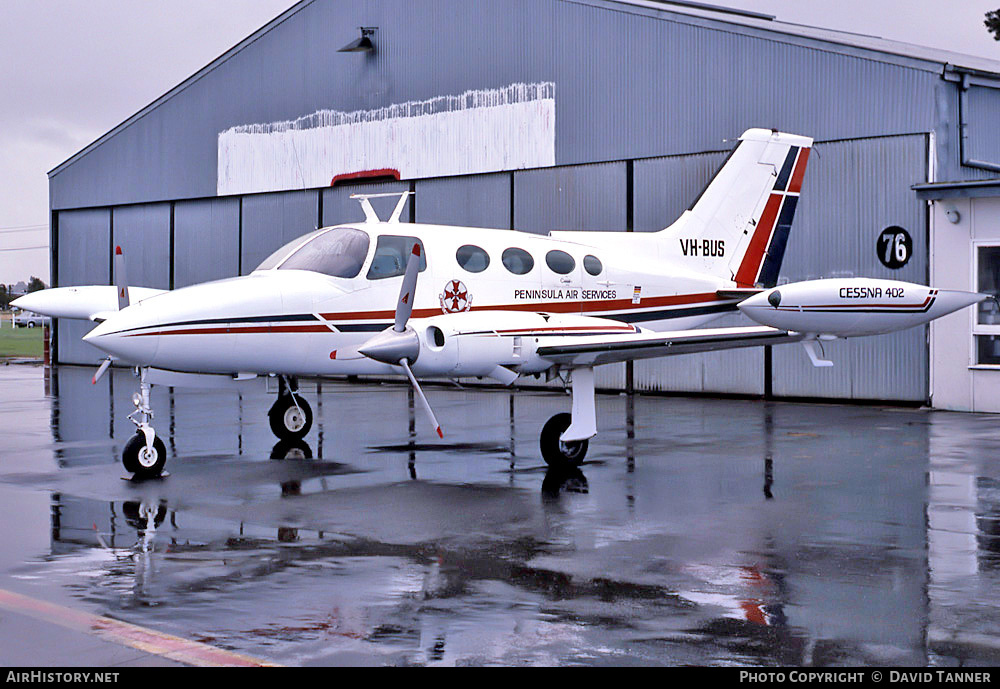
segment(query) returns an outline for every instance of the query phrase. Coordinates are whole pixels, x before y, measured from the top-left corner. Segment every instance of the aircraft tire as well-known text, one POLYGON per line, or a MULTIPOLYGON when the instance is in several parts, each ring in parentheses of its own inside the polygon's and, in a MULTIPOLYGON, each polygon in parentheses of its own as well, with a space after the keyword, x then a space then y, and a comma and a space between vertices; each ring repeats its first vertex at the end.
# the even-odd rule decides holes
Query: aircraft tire
POLYGON ((560 441, 560 436, 570 425, 572 417, 570 413, 560 413, 549 419, 543 427, 540 438, 540 447, 543 459, 549 467, 556 468, 579 467, 586 455, 589 444, 588 440, 566 443, 560 441))
POLYGON ((313 415, 310 407, 303 397, 297 395, 298 407, 291 395, 280 395, 268 413, 271 430, 275 436, 282 440, 298 440, 303 438, 311 428, 313 420, 313 415))
POLYGON ((270 458, 277 460, 304 460, 313 458, 312 451, 308 444, 300 439, 282 439, 277 442, 272 449, 270 458))
POLYGON ((167 459, 167 453, 162 439, 158 436, 154 438, 151 455, 147 455, 145 434, 138 432, 126 443, 122 456, 122 463, 126 470, 135 478, 142 479, 155 478, 161 475, 167 459))

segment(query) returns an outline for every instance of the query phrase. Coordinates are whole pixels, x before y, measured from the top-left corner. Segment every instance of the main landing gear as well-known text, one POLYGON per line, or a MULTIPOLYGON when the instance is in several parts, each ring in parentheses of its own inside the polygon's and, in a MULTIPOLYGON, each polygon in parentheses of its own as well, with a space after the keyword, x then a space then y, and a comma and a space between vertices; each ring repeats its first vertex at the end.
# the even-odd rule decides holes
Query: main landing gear
POLYGON ((272 406, 268 413, 271 430, 280 440, 299 440, 305 436, 311 428, 313 421, 312 410, 304 398, 298 394, 297 379, 279 376, 279 393, 278 398, 272 406))
POLYGON ((596 410, 593 368, 577 368, 572 371, 572 413, 559 413, 549 419, 543 427, 540 438, 540 448, 543 459, 549 467, 559 469, 580 466, 586 456, 590 438, 596 435, 596 410))
POLYGON ((564 432, 571 426, 571 413, 559 413, 550 418, 542 428, 540 439, 540 447, 543 459, 549 467, 557 468, 578 467, 582 462, 588 450, 589 440, 584 440, 572 442, 565 442, 560 439, 564 432))
POLYGON ((167 459, 166 450, 162 439, 157 436, 151 424, 153 414, 150 404, 150 385, 146 379, 146 369, 142 367, 139 371, 140 381, 140 389, 133 397, 133 402, 136 408, 128 417, 137 427, 137 432, 127 441, 122 454, 122 461, 125 468, 136 479, 146 479, 155 478, 161 475, 167 459))

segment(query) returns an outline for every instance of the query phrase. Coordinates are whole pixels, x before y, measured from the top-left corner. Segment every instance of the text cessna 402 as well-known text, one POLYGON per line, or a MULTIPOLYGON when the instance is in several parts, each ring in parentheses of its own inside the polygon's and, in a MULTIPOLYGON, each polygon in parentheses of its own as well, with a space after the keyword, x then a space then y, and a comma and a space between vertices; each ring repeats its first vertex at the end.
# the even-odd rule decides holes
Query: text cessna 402
POLYGON ((183 385, 199 373, 235 381, 258 376, 279 376, 278 398, 269 412, 272 430, 281 439, 301 439, 312 426, 312 411, 297 389, 298 377, 406 374, 436 434, 444 435, 416 379, 486 377, 507 385, 526 375, 559 376, 572 387, 571 412, 554 415, 541 429, 541 455, 549 465, 579 465, 597 428, 593 367, 601 364, 721 349, 802 342, 814 366, 833 365, 819 357, 818 340, 886 333, 922 324, 985 299, 988 295, 886 280, 857 278, 812 280, 775 287, 812 142, 811 138, 755 128, 743 133, 735 149, 695 203, 672 226, 655 233, 553 231, 547 236, 501 230, 399 223, 408 193, 403 193, 387 221, 380 220, 366 195, 358 195, 366 221, 318 229, 280 248, 249 275, 164 291, 126 286, 121 248, 116 249, 116 286, 62 287, 35 292, 13 302, 20 308, 55 317, 86 318, 100 323, 83 340, 109 354, 95 376, 95 383, 112 361, 135 366, 141 381, 131 418, 139 429, 124 447, 123 464, 139 478, 159 476, 167 459, 164 444, 151 425, 149 384, 183 385), (738 309, 760 326, 702 328, 708 321, 738 309))

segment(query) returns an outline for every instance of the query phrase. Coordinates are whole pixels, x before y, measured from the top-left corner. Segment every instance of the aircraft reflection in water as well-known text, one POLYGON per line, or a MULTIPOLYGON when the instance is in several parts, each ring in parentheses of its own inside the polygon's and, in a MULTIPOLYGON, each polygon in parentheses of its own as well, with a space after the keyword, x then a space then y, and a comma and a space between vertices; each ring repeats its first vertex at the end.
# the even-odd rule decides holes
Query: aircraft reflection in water
POLYGON ((137 429, 122 449, 122 463, 137 478, 160 477, 168 457, 163 433, 153 426, 153 385, 205 387, 238 385, 261 376, 277 378, 277 399, 266 414, 272 431, 281 439, 303 438, 313 426, 313 410, 299 390, 299 377, 405 375, 439 439, 444 433, 417 379, 484 377, 506 386, 527 377, 561 380, 571 393, 570 411, 557 412, 540 428, 539 451, 549 466, 579 466, 598 431, 595 366, 690 353, 801 342, 813 366, 833 366, 822 357, 822 341, 887 333, 917 326, 989 298, 986 294, 865 278, 808 280, 776 287, 812 144, 810 137, 754 128, 743 133, 729 157, 701 195, 673 224, 658 232, 552 232, 547 236, 503 230, 399 222, 409 192, 403 193, 387 220, 380 219, 371 202, 375 195, 358 195, 366 221, 318 229, 278 249, 249 275, 166 291, 127 286, 122 248, 115 247, 115 286, 73 286, 39 291, 14 300, 17 307, 52 317, 84 319, 98 323, 83 339, 108 355, 94 376, 95 384, 114 361, 137 368, 140 380, 129 419, 137 429), (713 319, 740 312, 758 325, 706 329, 713 319))
POLYGON ((278 662, 336 661, 329 649, 360 648, 372 662, 552 664, 588 657, 668 664, 923 664, 984 658, 982 642, 997 638, 983 612, 997 609, 1000 482, 984 448, 996 448, 995 418, 913 410, 732 400, 602 396, 599 403, 608 433, 577 474, 541 478, 530 424, 559 402, 548 393, 436 390, 444 408, 461 420, 456 446, 422 445, 409 432, 418 401, 399 385, 324 386, 312 442, 269 458, 274 441, 257 413, 270 403, 264 396, 157 389, 166 424, 176 429, 178 464, 169 481, 123 482, 104 473, 130 429, 112 410, 128 400, 129 377, 116 370, 95 388, 82 368, 56 367, 52 376, 53 443, 62 471, 29 479, 52 493, 51 554, 22 565, 20 573, 124 619, 249 652, 265 649, 278 662), (375 405, 383 412, 378 419, 358 413, 375 405), (667 410, 673 422, 669 432, 660 429, 667 410), (727 438, 707 446, 703 437, 727 438), (391 450, 371 446, 373 436, 391 450))

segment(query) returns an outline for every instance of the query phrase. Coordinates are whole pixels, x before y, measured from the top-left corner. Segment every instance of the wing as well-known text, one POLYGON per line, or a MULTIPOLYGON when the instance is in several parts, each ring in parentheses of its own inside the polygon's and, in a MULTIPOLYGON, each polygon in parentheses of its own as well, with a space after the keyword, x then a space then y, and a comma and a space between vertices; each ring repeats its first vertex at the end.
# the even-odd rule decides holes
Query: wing
POLYGON ((557 364, 572 366, 589 366, 634 360, 701 352, 799 342, 805 338, 804 334, 762 326, 737 327, 687 330, 667 332, 601 335, 589 336, 554 336, 540 338, 536 351, 538 356, 557 364))

